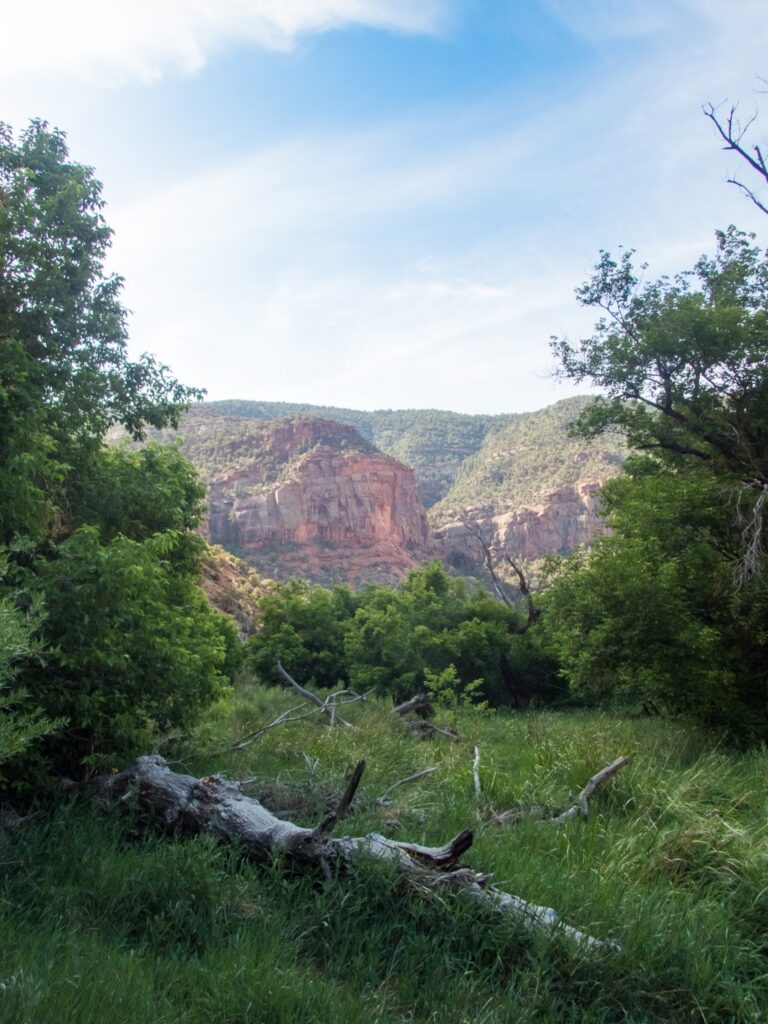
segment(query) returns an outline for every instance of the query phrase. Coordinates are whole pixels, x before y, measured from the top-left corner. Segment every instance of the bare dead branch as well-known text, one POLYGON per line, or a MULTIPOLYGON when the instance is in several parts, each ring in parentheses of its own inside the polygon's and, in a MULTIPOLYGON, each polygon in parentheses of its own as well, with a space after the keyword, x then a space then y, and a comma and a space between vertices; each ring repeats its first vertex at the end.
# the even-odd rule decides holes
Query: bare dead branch
POLYGON ((376 799, 376 804, 383 807, 390 806, 392 802, 389 798, 390 794, 398 787, 417 781, 432 774, 438 770, 437 765, 417 772, 398 780, 388 787, 382 795, 376 799))
POLYGON ((555 816, 552 821, 557 824, 561 824, 572 817, 580 815, 588 817, 588 802, 600 786, 630 760, 629 756, 621 756, 610 763, 594 775, 580 792, 570 806, 555 816))
POLYGON ((482 790, 479 772, 480 760, 480 751, 479 746, 475 746, 474 750, 473 767, 473 775, 475 798, 479 801, 482 797, 482 790))
POLYGON ((576 797, 564 809, 554 810, 542 805, 513 808, 494 816, 495 823, 502 825, 515 825, 524 820, 535 819, 554 824, 561 824, 577 816, 588 816, 588 802, 600 786, 631 760, 628 756, 621 756, 604 767, 592 777, 576 797))
MULTIPOLYGON (((352 727, 352 724, 337 714, 335 694, 333 694, 324 701, 318 696, 302 686, 290 675, 278 658, 277 663, 277 668, 282 677, 306 700, 316 705, 321 711, 329 716, 331 726, 337 720, 345 726, 352 727)), ((358 694, 356 699, 361 699, 358 694)))
POLYGON ((355 795, 360 783, 365 767, 365 761, 361 760, 357 765, 351 776, 344 793, 335 810, 318 825, 315 831, 319 835, 330 833, 338 821, 342 820, 349 813, 355 795))
MULTIPOLYGON (((158 754, 139 758, 131 768, 99 781, 100 799, 117 804, 130 800, 168 829, 194 834, 204 832, 227 844, 235 842, 256 861, 264 862, 279 856, 288 867, 319 872, 329 878, 354 869, 356 860, 361 854, 391 863, 407 882, 423 892, 449 883, 473 900, 532 929, 554 929, 588 949, 602 952, 620 949, 615 942, 601 940, 562 923, 554 910, 536 905, 488 884, 487 876, 474 873, 461 865, 458 859, 472 847, 473 833, 466 829, 441 848, 393 841, 375 833, 360 837, 333 837, 323 830, 305 828, 274 816, 258 801, 243 795, 238 784, 216 776, 201 779, 172 772, 158 754), (456 873, 455 882, 445 876, 456 873)), ((359 783, 362 768, 359 764, 339 807, 345 804, 345 798, 359 783)))
POLYGON ((408 700, 398 705, 393 709, 393 713, 397 715, 403 716, 411 712, 424 719, 433 718, 435 715, 435 710, 428 697, 424 694, 418 694, 408 700))
POLYGON ((434 738, 435 734, 443 736, 452 741, 456 741, 460 739, 459 733, 447 727, 439 727, 432 723, 422 720, 415 720, 403 723, 405 728, 410 732, 419 738, 424 740, 434 738))
MULTIPOLYGON (((732 105, 723 120, 719 114, 719 108, 710 103, 702 108, 705 115, 713 124, 724 145, 724 150, 735 152, 755 172, 762 178, 764 184, 768 184, 768 165, 765 154, 758 143, 748 148, 742 141, 757 118, 757 113, 753 114, 743 125, 737 117, 737 105, 732 105)), ((727 178, 728 182, 738 186, 754 204, 763 212, 768 214, 768 208, 753 190, 737 178, 727 178)))
MULTIPOLYGON (((517 611, 515 604, 506 593, 496 572, 491 544, 493 537, 489 540, 484 534, 479 524, 463 516, 460 521, 466 530, 473 536, 480 546, 484 563, 493 583, 494 589, 499 599, 511 610, 517 611)), ((510 631, 517 635, 522 635, 532 626, 539 616, 526 578, 522 569, 506 551, 502 551, 502 556, 515 573, 518 580, 518 588, 526 603, 527 615, 525 622, 520 625, 512 622, 509 627, 510 631)))

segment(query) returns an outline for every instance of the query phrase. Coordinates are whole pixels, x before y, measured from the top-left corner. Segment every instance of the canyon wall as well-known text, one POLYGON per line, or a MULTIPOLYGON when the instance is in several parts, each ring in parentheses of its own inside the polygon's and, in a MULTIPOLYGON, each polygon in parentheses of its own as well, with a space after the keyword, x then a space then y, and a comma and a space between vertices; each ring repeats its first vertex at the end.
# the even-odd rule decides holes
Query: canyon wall
MULTIPOLYGON (((588 544, 606 531, 600 515, 600 493, 602 481, 586 481, 578 484, 561 487, 531 504, 514 509, 500 511, 491 506, 466 509, 465 517, 478 525, 487 539, 495 536, 496 545, 516 560, 534 562, 548 554, 567 554, 579 547, 588 544)), ((461 572, 472 572, 482 558, 478 543, 458 518, 435 527, 433 535, 441 556, 449 565, 461 572)))
POLYGON ((227 451, 227 464, 207 474, 209 510, 205 530, 209 540, 239 555, 265 575, 278 579, 301 576, 325 583, 341 581, 357 585, 367 581, 393 583, 435 554, 413 471, 365 442, 352 427, 316 418, 269 424, 251 437, 241 436, 227 451))

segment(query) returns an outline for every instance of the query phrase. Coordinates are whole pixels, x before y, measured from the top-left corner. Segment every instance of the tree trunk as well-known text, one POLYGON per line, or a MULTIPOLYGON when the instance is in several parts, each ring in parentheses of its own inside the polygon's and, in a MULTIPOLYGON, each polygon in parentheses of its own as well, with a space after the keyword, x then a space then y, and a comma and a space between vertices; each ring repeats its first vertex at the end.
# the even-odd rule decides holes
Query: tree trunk
POLYGON ((488 878, 460 865, 459 859, 472 845, 473 833, 467 829, 439 848, 394 841, 376 833, 361 837, 334 838, 329 834, 335 823, 348 812, 363 771, 363 763, 359 764, 336 811, 315 828, 308 828, 277 818, 256 800, 243 794, 238 783, 215 776, 200 779, 171 771, 161 757, 155 755, 140 757, 132 767, 117 775, 100 780, 100 796, 110 802, 136 800, 141 809, 158 817, 165 827, 192 834, 204 832, 215 836, 220 842, 238 842, 251 857, 261 862, 278 857, 294 868, 319 871, 328 878, 354 869, 355 859, 362 855, 394 863, 404 879, 422 891, 453 887, 502 915, 515 918, 530 928, 555 928, 589 949, 614 952, 620 948, 616 942, 596 939, 560 921, 555 911, 506 893, 488 883, 488 878))

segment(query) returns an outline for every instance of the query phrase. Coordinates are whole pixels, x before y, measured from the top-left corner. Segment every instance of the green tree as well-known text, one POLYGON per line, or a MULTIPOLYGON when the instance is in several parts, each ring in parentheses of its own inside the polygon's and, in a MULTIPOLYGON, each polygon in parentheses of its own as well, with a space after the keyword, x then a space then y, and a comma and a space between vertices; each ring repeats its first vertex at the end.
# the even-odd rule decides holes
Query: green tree
MULTIPOLYGON (((0 597, 0 784, 3 780, 3 765, 23 753, 38 740, 52 732, 62 722, 50 722, 29 700, 29 694, 17 685, 17 679, 25 664, 41 658, 42 646, 37 635, 41 620, 39 608, 23 613, 9 597, 0 597)), ((0 562, 0 570, 5 567, 0 562)))
POLYGON ((59 771, 76 771, 83 758, 100 765, 106 759, 128 755, 147 746, 156 733, 188 728, 200 710, 221 694, 228 681, 227 669, 236 638, 234 622, 211 611, 194 575, 178 571, 176 545, 203 544, 201 539, 182 532, 165 531, 138 542, 119 535, 102 545, 96 527, 82 527, 58 547, 57 557, 38 565, 39 583, 47 602, 46 635, 50 647, 43 672, 27 671, 20 678, 36 704, 66 721, 65 728, 45 744, 45 754, 59 771))
POLYGON ((768 725, 767 589, 765 579, 764 508, 768 500, 768 257, 734 228, 719 234, 715 258, 702 257, 690 273, 641 286, 628 253, 617 262, 604 252, 593 279, 580 290, 581 301, 605 310, 593 336, 575 345, 560 340, 554 343, 566 376, 599 384, 606 393, 576 420, 575 431, 587 437, 618 428, 644 457, 629 459, 624 477, 608 484, 604 491, 606 515, 614 534, 566 564, 548 597, 547 626, 573 688, 594 697, 624 693, 676 711, 685 711, 748 739, 765 737, 768 725))
POLYGON ((262 598, 259 605, 260 619, 258 632, 245 643, 243 655, 244 668, 253 671, 265 682, 282 685, 282 680, 276 668, 278 658, 296 680, 309 687, 334 688, 347 686, 348 677, 344 646, 345 632, 361 600, 347 587, 340 585, 329 590, 296 578, 262 598))
POLYGON ((120 424, 133 440, 141 439, 145 426, 174 426, 187 402, 201 393, 182 385, 149 355, 132 362, 127 355, 126 313, 120 303, 121 280, 104 272, 111 233, 103 218, 101 187, 90 168, 70 161, 64 135, 36 120, 16 139, 8 127, 0 124, 0 544, 8 546, 9 568, 0 584, 0 602, 11 628, 22 629, 26 607, 42 606, 36 634, 45 646, 45 665, 20 657, 13 662, 35 718, 15 719, 28 733, 47 718, 65 726, 5 767, 15 784, 29 782, 32 756, 43 770, 77 771, 84 757, 92 761, 136 751, 156 730, 186 728, 195 713, 220 691, 233 666, 234 628, 208 607, 198 586, 203 542, 189 532, 200 520, 202 491, 195 474, 176 449, 108 450, 103 441, 107 428, 120 424))
POLYGON ((0 393, 0 425, 4 443, 0 451, 0 543, 7 543, 18 533, 45 540, 62 498, 61 489, 69 476, 100 443, 107 428, 119 422, 133 437, 140 437, 146 424, 158 427, 176 423, 185 403, 201 393, 182 385, 148 354, 133 363, 127 356, 126 314, 119 300, 121 279, 105 274, 104 263, 112 234, 102 215, 101 185, 88 167, 69 161, 65 135, 35 120, 16 140, 8 126, 0 123, 0 393))
POLYGON ((574 345, 563 339, 552 341, 564 375, 577 381, 588 380, 605 391, 575 422, 579 435, 592 438, 613 427, 622 430, 633 449, 653 453, 669 468, 680 471, 701 464, 723 485, 723 494, 734 489, 740 529, 729 538, 729 553, 737 563, 742 583, 760 570, 764 552, 764 510, 768 498, 768 255, 750 243, 752 237, 732 228, 717 234, 717 252, 713 258, 702 256, 692 271, 641 286, 628 252, 617 261, 604 251, 592 279, 576 292, 583 305, 604 310, 594 335, 574 345))

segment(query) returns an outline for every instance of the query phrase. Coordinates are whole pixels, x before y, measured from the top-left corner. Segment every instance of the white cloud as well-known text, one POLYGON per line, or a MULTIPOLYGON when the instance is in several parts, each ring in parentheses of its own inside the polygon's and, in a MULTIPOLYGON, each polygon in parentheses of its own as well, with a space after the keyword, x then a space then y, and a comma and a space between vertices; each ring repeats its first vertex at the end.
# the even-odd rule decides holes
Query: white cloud
POLYGON ((250 44, 271 49, 291 49, 299 36, 351 25, 361 25, 408 33, 429 33, 438 31, 447 15, 447 0, 27 0, 9 5, 3 11, 0 38, 0 79, 13 80, 31 76, 67 77, 92 83, 117 84, 133 80, 152 83, 173 70, 188 73, 199 70, 211 54, 229 44, 250 44))
POLYGON ((761 39, 756 22, 740 41, 733 36, 735 77, 714 67, 725 41, 703 32, 691 53, 670 54, 605 68, 579 85, 553 82, 550 91, 533 97, 504 95, 477 108, 421 111, 392 122, 296 138, 244 155, 109 214, 117 233, 113 263, 127 277, 127 303, 137 311, 131 332, 137 349, 157 350, 184 380, 206 385, 212 397, 257 397, 370 407, 435 406, 473 412, 536 408, 563 395, 548 378, 550 334, 584 334, 594 318, 573 300, 573 288, 587 275, 600 247, 637 246, 655 274, 683 269, 711 246, 713 229, 733 221, 764 230, 763 220, 723 181, 729 166, 698 106, 717 89, 749 89, 761 39))

